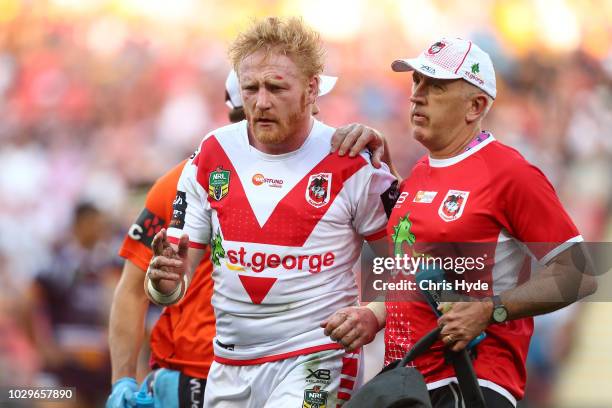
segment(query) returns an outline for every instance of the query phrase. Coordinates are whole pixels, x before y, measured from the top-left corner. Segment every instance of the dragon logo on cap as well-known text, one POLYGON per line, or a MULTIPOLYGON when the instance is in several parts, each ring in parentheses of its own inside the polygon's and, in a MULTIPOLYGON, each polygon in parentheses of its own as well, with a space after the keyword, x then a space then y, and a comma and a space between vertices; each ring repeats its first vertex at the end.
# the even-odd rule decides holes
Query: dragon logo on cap
POLYGON ((441 41, 439 41, 430 46, 427 52, 429 55, 433 55, 439 53, 437 52, 441 51, 446 45, 447 44, 441 41))

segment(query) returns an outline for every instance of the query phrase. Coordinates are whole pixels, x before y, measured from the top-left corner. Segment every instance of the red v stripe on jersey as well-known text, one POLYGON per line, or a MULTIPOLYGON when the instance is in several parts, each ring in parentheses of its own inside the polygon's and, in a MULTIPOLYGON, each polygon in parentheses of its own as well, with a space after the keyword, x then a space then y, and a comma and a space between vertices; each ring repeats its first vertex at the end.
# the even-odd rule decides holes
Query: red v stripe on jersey
POLYGON ((238 274, 239 278, 243 285, 243 286, 254 304, 261 304, 261 303, 277 280, 277 278, 272 278, 249 276, 238 274))
POLYGON ((296 247, 303 246, 317 224, 324 215, 342 189, 345 182, 368 162, 360 156, 355 158, 341 157, 335 154, 327 156, 305 175, 278 204, 264 225, 260 226, 251 207, 240 180, 232 163, 215 137, 211 136, 203 143, 198 162, 197 182, 208 192, 209 174, 219 166, 231 172, 228 194, 218 202, 208 197, 211 207, 216 210, 224 240, 258 243, 296 247), (332 182, 329 202, 321 208, 315 208, 306 201, 305 195, 309 180, 309 175, 321 172, 332 173, 332 182))

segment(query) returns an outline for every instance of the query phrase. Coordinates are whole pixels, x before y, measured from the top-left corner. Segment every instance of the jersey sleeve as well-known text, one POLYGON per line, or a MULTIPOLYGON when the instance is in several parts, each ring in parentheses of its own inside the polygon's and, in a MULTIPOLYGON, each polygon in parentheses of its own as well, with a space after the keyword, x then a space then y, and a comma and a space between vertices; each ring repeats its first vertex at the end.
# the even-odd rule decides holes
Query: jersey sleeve
POLYGON ((368 164, 366 168, 368 175, 364 186, 357 203, 353 220, 353 224, 357 232, 368 241, 378 240, 386 236, 386 226, 390 212, 397 198, 398 191, 396 178, 391 174, 387 166, 384 163, 381 168, 377 169, 368 164))
POLYGON ((172 216, 172 202, 175 196, 177 183, 185 163, 185 160, 157 180, 147 194, 144 207, 135 222, 131 225, 119 251, 120 256, 132 262, 141 269, 146 270, 152 256, 151 243, 155 234, 162 228, 166 227, 172 216))
POLYGON ((179 238, 186 233, 189 237, 190 247, 199 248, 203 248, 209 243, 211 235, 211 208, 208 202, 206 193, 198 180, 198 170, 202 155, 201 149, 187 163, 184 167, 177 186, 176 196, 173 202, 173 211, 168 230, 168 240, 173 243, 178 243, 179 238))
POLYGON ((507 179, 507 183, 497 183, 502 197, 501 214, 502 222, 510 234, 522 242, 536 259, 542 264, 546 264, 557 255, 575 243, 583 240, 577 228, 563 207, 553 187, 544 174, 536 167, 523 160, 512 168, 512 174, 507 179))

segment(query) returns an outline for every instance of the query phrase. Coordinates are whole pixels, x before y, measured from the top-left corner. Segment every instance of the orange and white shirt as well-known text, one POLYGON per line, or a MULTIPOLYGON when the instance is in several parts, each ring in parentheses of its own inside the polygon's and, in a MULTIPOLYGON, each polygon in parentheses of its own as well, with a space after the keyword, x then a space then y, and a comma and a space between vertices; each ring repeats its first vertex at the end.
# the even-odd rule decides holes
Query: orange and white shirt
MULTIPOLYGON (((180 303, 164 309, 151 334, 152 365, 177 370, 192 377, 207 378, 213 358, 212 340, 215 334, 214 314, 211 303, 212 289, 211 273, 213 268, 207 253, 196 270, 188 290, 180 303)), ((119 252, 120 256, 131 261, 145 272, 152 256, 151 244, 153 237, 161 228, 166 227, 173 214, 173 201, 176 195, 176 186, 186 161, 185 160, 157 180, 147 195, 145 206, 135 223, 131 226, 119 252)))
POLYGON ((217 334, 214 344, 215 360, 223 364, 242 365, 257 364, 341 347, 324 335, 320 323, 338 309, 358 304, 357 284, 352 269, 360 254, 363 241, 384 238, 387 219, 381 197, 396 180, 387 170, 373 168, 366 153, 354 158, 329 153, 330 140, 335 129, 315 120, 310 134, 299 149, 288 154, 272 155, 258 151, 249 144, 246 121, 221 128, 209 134, 202 142, 198 154, 185 166, 179 182, 173 217, 168 233, 171 242, 176 242, 183 233, 188 233, 191 247, 203 247, 210 244, 214 284, 213 305, 215 309, 217 334))

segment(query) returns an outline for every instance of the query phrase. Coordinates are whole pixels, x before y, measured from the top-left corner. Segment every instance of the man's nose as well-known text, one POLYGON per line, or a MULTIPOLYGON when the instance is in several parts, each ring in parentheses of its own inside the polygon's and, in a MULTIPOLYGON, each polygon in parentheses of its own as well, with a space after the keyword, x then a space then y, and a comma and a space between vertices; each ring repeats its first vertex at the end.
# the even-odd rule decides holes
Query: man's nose
POLYGON ((257 94, 256 107, 257 108, 261 110, 269 109, 271 106, 271 101, 269 93, 263 86, 262 88, 260 88, 257 94))
POLYGON ((414 86, 410 97, 410 101, 415 104, 425 104, 426 102, 426 94, 424 90, 424 87, 419 84, 418 86, 414 86))

